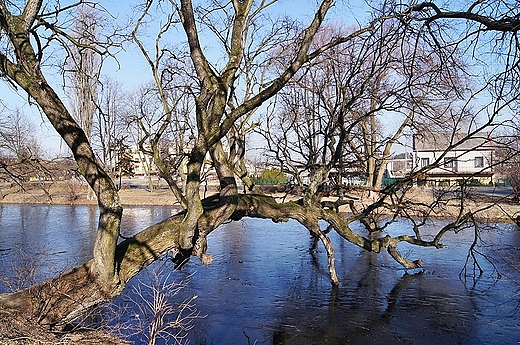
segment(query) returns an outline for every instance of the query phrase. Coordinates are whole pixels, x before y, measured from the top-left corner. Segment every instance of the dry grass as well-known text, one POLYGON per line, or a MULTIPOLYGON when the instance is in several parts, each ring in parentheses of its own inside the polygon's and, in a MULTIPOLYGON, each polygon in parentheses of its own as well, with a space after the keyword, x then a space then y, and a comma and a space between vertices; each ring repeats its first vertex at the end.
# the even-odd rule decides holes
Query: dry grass
MULTIPOLYGON (((69 182, 57 182, 43 188, 37 184, 24 186, 24 190, 17 186, 2 189, 1 191, 4 196, 0 201, 0 203, 9 204, 54 204, 77 205, 97 205, 95 198, 89 198, 89 187, 85 184, 69 182)), ((169 190, 162 189, 151 192, 144 189, 122 189, 119 193, 123 205, 162 205, 166 206, 175 205, 177 202, 169 190)))
MULTIPOLYGON (((53 183, 43 188, 37 184, 29 185, 23 191, 17 186, 6 188, 0 188, 0 191, 4 197, 0 200, 0 204, 55 204, 78 205, 97 205, 96 199, 89 198, 89 187, 85 184, 75 183, 63 181, 64 182, 53 183)), ((486 208, 478 213, 478 220, 488 222, 500 222, 511 223, 516 217, 520 216, 520 204, 508 198, 502 198, 486 196, 473 195, 465 201, 466 211, 474 211, 486 208)), ((145 189, 127 189, 120 190, 119 194, 123 205, 132 206, 136 205, 151 206, 171 206, 179 204, 168 189, 161 189, 151 192, 145 189)), ((408 198, 416 202, 422 202, 426 204, 434 203, 434 195, 429 189, 415 188, 409 194, 408 198)), ((460 208, 459 200, 452 200, 447 203, 444 211, 436 216, 440 218, 450 218, 456 216, 460 208)), ((355 202, 366 204, 372 200, 366 193, 355 191, 351 194, 361 199, 355 202)), ((296 200, 299 196, 273 192, 272 194, 280 201, 296 200)), ((348 206, 342 205, 340 211, 349 213, 348 206)), ((333 201, 338 198, 332 197, 328 199, 333 201)))
POLYGON ((29 321, 20 319, 20 318, 5 311, 0 311, 0 344, 11 345, 104 345, 122 345, 128 343, 107 334, 93 330, 80 330, 62 334, 50 332, 48 329, 29 321))

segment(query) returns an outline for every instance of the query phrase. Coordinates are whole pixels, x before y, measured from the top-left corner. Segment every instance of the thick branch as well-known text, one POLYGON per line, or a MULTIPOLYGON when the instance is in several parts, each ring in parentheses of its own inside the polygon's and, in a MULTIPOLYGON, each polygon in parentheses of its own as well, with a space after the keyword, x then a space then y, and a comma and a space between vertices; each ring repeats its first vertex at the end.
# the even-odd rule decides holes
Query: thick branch
POLYGON ((308 52, 314 38, 325 18, 326 14, 333 4, 332 0, 324 0, 316 13, 312 22, 306 29, 302 40, 300 44, 295 58, 282 74, 279 77, 272 81, 270 85, 262 91, 232 111, 227 117, 221 125, 220 136, 223 137, 231 128, 237 119, 260 106, 264 102, 273 96, 292 78, 305 62, 309 60, 308 52))
POLYGON ((186 33, 190 49, 191 57, 199 79, 203 82, 205 82, 216 77, 216 76, 212 69, 201 48, 192 4, 192 0, 181 0, 181 5, 180 14, 185 33, 186 33))
POLYGON ((468 11, 467 12, 449 11, 443 11, 435 4, 431 2, 426 2, 421 4, 410 7, 410 12, 419 12, 425 14, 425 18, 421 19, 427 22, 431 22, 440 19, 464 19, 476 22, 481 24, 488 30, 503 32, 517 32, 520 28, 520 18, 505 16, 501 18, 497 19, 468 11), (434 13, 433 15, 429 15, 430 11, 434 13))
POLYGON ((27 31, 30 29, 40 9, 43 2, 43 0, 29 0, 24 10, 22 15, 23 25, 23 29, 27 31))

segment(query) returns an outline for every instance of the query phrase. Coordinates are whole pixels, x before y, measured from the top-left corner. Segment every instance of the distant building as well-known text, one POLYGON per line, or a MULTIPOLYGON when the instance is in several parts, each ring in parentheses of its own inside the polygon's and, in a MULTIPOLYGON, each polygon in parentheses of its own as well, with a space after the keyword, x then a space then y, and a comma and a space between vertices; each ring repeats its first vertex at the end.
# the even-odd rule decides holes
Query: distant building
MULTIPOLYGON (((128 148, 133 164, 133 171, 135 176, 147 176, 148 174, 153 175, 157 175, 157 168, 154 161, 153 157, 151 155, 143 153, 139 148, 138 145, 134 145, 128 148)), ((147 149, 151 149, 148 146, 147 149)))
POLYGON ((413 160, 410 154, 407 155, 408 158, 393 158, 388 160, 387 164, 384 178, 402 178, 410 174, 412 170, 413 166, 413 160))
POLYGON ((477 133, 470 138, 461 142, 466 136, 462 134, 427 133, 422 135, 414 135, 413 142, 413 170, 417 171, 425 167, 431 166, 431 169, 426 170, 422 180, 429 184, 446 184, 451 185, 463 179, 467 181, 483 184, 488 184, 493 182, 493 160, 495 147, 489 133, 477 133))

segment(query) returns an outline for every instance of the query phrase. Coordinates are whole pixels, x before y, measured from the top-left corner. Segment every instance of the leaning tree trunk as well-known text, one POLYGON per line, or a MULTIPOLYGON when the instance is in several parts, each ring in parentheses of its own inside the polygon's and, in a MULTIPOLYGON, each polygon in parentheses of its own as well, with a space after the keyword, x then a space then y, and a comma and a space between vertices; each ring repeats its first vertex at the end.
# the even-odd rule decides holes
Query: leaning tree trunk
POLYGON ((99 280, 104 291, 108 293, 117 286, 117 274, 114 264, 115 247, 117 242, 122 211, 115 186, 108 175, 98 163, 87 138, 83 131, 74 120, 58 96, 46 81, 39 68, 39 63, 29 42, 28 33, 16 36, 15 41, 20 50, 23 57, 23 64, 16 65, 4 58, 1 62, 6 73, 14 80, 36 101, 48 118, 51 123, 70 148, 78 165, 80 171, 97 196, 100 213, 99 224, 94 252, 95 261, 90 268, 92 277, 99 280))
MULTIPOLYGON (((117 269, 114 260, 119 231, 122 210, 114 183, 98 162, 90 145, 88 138, 64 105, 57 94, 47 82, 41 70, 38 55, 33 48, 30 38, 30 29, 42 4, 40 0, 28 1, 26 8, 21 16, 12 15, 8 10, 4 2, 0 2, 0 19, 2 30, 6 32, 14 52, 16 62, 11 61, 8 56, 0 52, 0 72, 25 90, 31 99, 35 100, 56 130, 71 150, 78 165, 79 170, 97 196, 100 211, 99 222, 94 250, 94 259, 90 264, 82 267, 88 277, 99 290, 94 296, 101 294, 105 296, 116 294, 119 288, 119 281, 117 269)), ((44 296, 56 287, 60 288, 63 276, 42 285, 29 291, 44 296)), ((76 299, 73 303, 79 303, 81 299, 76 299)), ((46 313, 44 308, 41 313, 46 313)))
POLYGON ((311 23, 300 38, 300 43, 293 60, 283 73, 255 96, 238 106, 229 109, 230 94, 242 62, 249 12, 254 1, 233 1, 235 12, 231 41, 230 58, 222 75, 217 75, 213 67, 206 59, 199 41, 192 1, 181 0, 180 13, 190 48, 191 59, 200 82, 200 92, 195 98, 198 136, 189 157, 185 192, 186 210, 146 229, 118 244, 122 211, 116 186, 97 160, 86 136, 43 76, 37 56, 31 44, 29 30, 42 4, 42 0, 30 0, 22 16, 12 16, 0 0, 0 23, 7 34, 17 59, 16 63, 0 53, 0 72, 25 90, 38 104, 71 150, 82 174, 97 196, 100 213, 93 259, 69 272, 21 291, 0 296, 0 306, 32 322, 56 327, 73 320, 92 306, 111 299, 122 291, 128 281, 149 264, 170 253, 176 258, 196 254, 205 263, 211 263, 211 257, 206 254, 206 236, 228 219, 237 220, 247 216, 283 221, 294 218, 324 243, 327 252, 332 284, 338 283, 334 267, 334 252, 330 241, 319 225, 319 220, 326 220, 345 239, 367 250, 378 251, 386 247, 392 255, 398 241, 417 241, 410 237, 390 238, 368 240, 349 229, 349 222, 335 212, 323 209, 316 195, 307 194, 302 202, 277 203, 274 198, 261 195, 239 195, 234 177, 235 171, 222 147, 221 141, 241 117, 259 107, 278 92, 312 56, 308 54, 312 41, 334 0, 324 0, 311 23), (220 193, 203 201, 200 196, 200 179, 202 166, 208 152, 212 158, 220 183, 220 193))

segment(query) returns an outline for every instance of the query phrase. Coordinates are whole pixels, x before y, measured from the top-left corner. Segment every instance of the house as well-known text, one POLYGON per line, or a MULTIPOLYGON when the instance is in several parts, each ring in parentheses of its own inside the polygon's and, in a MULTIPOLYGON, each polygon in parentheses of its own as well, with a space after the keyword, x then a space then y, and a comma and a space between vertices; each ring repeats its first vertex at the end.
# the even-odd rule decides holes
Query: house
MULTIPOLYGON (((139 149, 138 145, 133 145, 128 148, 128 152, 133 163, 133 171, 135 176, 139 176, 156 175, 157 173, 157 169, 152 156, 148 154, 144 153, 139 149)), ((147 149, 151 149, 148 146, 147 149)))
POLYGON ((388 159, 385 172, 384 178, 396 179, 402 178, 410 174, 411 170, 412 172, 413 164, 412 153, 402 153, 388 159))
POLYGON ((440 184, 451 185, 462 180, 468 181, 472 183, 487 184, 492 183, 494 174, 493 165, 495 146, 489 133, 477 133, 467 139, 467 135, 460 133, 427 133, 425 134, 416 134, 413 138, 413 171, 417 171, 421 169, 426 168, 422 181, 432 185, 436 185, 440 184))

